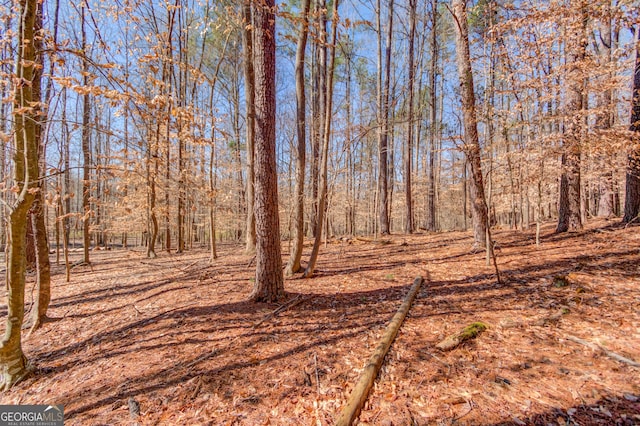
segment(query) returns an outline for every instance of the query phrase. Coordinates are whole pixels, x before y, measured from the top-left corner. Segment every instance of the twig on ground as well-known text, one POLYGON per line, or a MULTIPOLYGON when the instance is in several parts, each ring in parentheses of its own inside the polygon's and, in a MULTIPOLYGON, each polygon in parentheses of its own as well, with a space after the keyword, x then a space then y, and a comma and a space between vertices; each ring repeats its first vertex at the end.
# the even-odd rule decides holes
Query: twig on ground
POLYGON ((252 328, 256 328, 257 327, 264 322, 272 318, 282 312, 303 302, 309 299, 309 297, 303 298, 300 294, 289 301, 279 307, 265 316, 260 320, 253 325, 252 328))
POLYGON ((611 358, 628 365, 635 367, 640 367, 640 363, 633 360, 625 357, 607 349, 606 349, 599 345, 582 339, 574 336, 569 335, 565 335, 566 339, 590 348, 595 351, 602 352, 611 358))

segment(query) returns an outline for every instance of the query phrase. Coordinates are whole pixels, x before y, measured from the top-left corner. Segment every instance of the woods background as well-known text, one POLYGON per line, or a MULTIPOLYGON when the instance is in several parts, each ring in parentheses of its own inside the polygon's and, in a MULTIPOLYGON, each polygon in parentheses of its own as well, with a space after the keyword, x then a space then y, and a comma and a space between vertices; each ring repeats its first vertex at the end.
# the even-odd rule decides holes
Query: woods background
MULTIPOLYGON (((252 145, 248 142, 247 74, 245 68, 252 28, 240 2, 178 1, 48 2, 41 5, 38 58, 43 67, 39 118, 43 124, 40 158, 46 227, 52 246, 62 248, 65 238, 70 247, 148 244, 156 222, 159 249, 171 251, 209 243, 213 234, 220 240, 245 240, 252 195, 252 145)), ((277 5, 277 154, 281 235, 291 239, 295 221, 295 164, 300 155, 296 131, 295 51, 302 32, 308 34, 308 47, 302 52, 306 109, 306 136, 304 172, 304 227, 307 237, 314 232, 318 206, 328 69, 327 51, 335 47, 334 76, 327 163, 326 233, 330 236, 409 231, 466 229, 470 224, 469 171, 464 153, 460 93, 455 61, 455 24, 448 4, 439 1, 343 2, 334 13, 333 3, 311 2, 306 23, 303 4, 295 1, 277 5), (328 39, 332 22, 337 24, 336 45, 328 39)), ((578 174, 580 220, 595 216, 620 216, 624 205, 627 155, 637 148, 629 120, 634 64, 637 47, 638 10, 633 1, 593 1, 507 2, 482 0, 468 5, 469 34, 485 189, 492 224, 515 229, 527 228, 536 222, 558 219, 561 174, 578 174)), ((5 201, 12 197, 12 116, 18 3, 5 1, 0 7, 3 28, 1 42, 0 175, 5 201)))

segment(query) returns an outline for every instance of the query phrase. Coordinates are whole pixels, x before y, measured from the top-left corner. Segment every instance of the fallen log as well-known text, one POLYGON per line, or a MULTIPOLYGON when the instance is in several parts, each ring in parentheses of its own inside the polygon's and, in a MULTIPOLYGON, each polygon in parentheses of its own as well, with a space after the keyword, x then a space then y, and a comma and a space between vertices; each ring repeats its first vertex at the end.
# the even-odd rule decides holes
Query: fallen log
POLYGON ((473 339, 476 337, 487 328, 487 325, 481 322, 474 322, 468 326, 458 333, 449 336, 435 346, 442 351, 448 351, 454 349, 462 343, 468 340, 473 339))
POLYGON ((336 426, 350 426, 358 416, 366 400, 381 367, 384 359, 398 331, 412 304, 423 281, 423 277, 417 277, 414 281, 412 287, 394 316, 388 325, 376 349, 370 358, 363 371, 358 382, 354 388, 336 423, 336 426))

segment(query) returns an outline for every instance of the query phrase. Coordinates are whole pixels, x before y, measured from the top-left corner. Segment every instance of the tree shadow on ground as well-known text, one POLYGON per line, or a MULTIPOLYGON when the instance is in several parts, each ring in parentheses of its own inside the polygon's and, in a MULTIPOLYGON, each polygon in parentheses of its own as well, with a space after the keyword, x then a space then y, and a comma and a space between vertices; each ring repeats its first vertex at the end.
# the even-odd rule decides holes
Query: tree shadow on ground
MULTIPOLYGON (((225 303, 202 302, 199 293, 224 291, 247 296, 250 288, 236 280, 208 279, 197 285, 185 285, 179 281, 187 278, 198 281, 188 269, 171 278, 136 282, 113 289, 92 289, 54 302, 55 308, 84 302, 89 309, 97 302, 109 302, 113 308, 72 315, 66 321, 75 321, 100 313, 113 315, 113 309, 123 307, 120 299, 141 293, 141 301, 172 294, 181 305, 158 313, 144 309, 133 318, 118 317, 113 326, 93 332, 70 344, 59 345, 54 350, 44 349, 34 358, 44 366, 31 381, 53 376, 62 377, 71 369, 88 368, 117 360, 122 364, 138 354, 141 358, 164 349, 168 354, 161 364, 149 362, 146 370, 91 387, 81 386, 63 397, 62 403, 69 404, 67 419, 82 419, 91 412, 125 402, 129 398, 172 389, 196 378, 203 380, 206 387, 227 393, 240 371, 286 365, 289 358, 325 346, 351 346, 372 331, 379 330, 389 321, 411 284, 385 283, 385 287, 378 290, 309 292, 289 295, 307 299, 262 326, 254 327, 265 311, 272 312, 278 304, 254 304, 244 300, 225 303), (265 351, 264 346, 278 348, 274 352, 265 351)), ((540 303, 557 299, 559 304, 564 295, 546 292, 551 283, 541 286, 539 281, 561 272, 572 272, 578 264, 583 273, 596 273, 602 270, 628 276, 638 262, 637 250, 619 250, 596 256, 582 255, 542 263, 532 258, 533 264, 504 270, 505 282, 498 284, 493 273, 482 273, 455 280, 437 280, 426 283, 416 304, 423 308, 410 312, 413 317, 441 316, 459 312, 452 304, 474 297, 476 311, 464 311, 465 315, 514 308, 515 302, 540 303)), ((418 260, 397 260, 378 247, 364 247, 357 254, 344 256, 319 272, 318 279, 364 271, 381 271, 419 263, 418 260), (381 260, 359 267, 353 264, 373 257, 381 260)), ((211 265, 197 270, 212 276, 230 267, 231 273, 245 276, 250 270, 243 259, 224 265, 211 265)), ((523 421, 528 424, 541 424, 547 417, 555 421, 561 414, 550 411, 523 421)), ((469 253, 454 254, 435 258, 433 262, 445 262, 465 258, 469 253)), ((574 418, 583 411, 588 415, 597 405, 575 408, 574 418)), ((521 244, 523 237, 509 240, 504 246, 521 244)), ((395 254, 404 253, 404 246, 392 247, 395 254)), ((408 251, 428 250, 428 243, 408 251)), ((337 366, 340 359, 327 360, 337 366)), ((455 243, 461 249, 463 238, 455 243)))
POLYGON ((567 409, 555 408, 545 412, 535 414, 528 418, 497 423, 492 426, 511 426, 532 425, 536 426, 559 425, 601 425, 632 426, 640 424, 640 396, 629 394, 619 395, 609 394, 592 404, 582 404, 567 409))

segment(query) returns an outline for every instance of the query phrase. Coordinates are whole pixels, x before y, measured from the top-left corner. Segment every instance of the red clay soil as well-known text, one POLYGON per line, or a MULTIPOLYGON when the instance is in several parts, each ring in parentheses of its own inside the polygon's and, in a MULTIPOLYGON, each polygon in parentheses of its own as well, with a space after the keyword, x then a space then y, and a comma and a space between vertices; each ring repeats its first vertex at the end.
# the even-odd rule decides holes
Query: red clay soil
POLYGON ((617 355, 640 363, 640 234, 637 227, 622 228, 600 221, 580 233, 555 235, 550 224, 544 227, 539 248, 531 231, 496 231, 503 284, 498 284, 482 253, 473 253, 470 233, 398 235, 379 241, 363 239, 331 243, 322 248, 316 277, 287 279, 285 286, 293 306, 273 314, 282 304, 248 304, 254 270, 240 246, 221 246, 219 259, 211 265, 205 248, 178 255, 162 253, 157 259, 146 259, 142 249, 93 252, 93 265, 73 268, 71 283, 65 283, 62 265, 53 267, 53 298, 49 314, 54 320, 24 340, 24 352, 36 367, 35 374, 0 396, 1 404, 65 404, 66 425, 132 424, 151 425, 328 425, 334 422, 385 328, 418 274, 428 278, 401 328, 358 420, 360 425, 531 425, 640 425, 640 368, 612 358, 617 355), (435 347, 441 340, 478 320, 490 327, 477 337, 446 353, 435 347))

